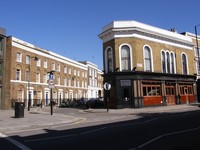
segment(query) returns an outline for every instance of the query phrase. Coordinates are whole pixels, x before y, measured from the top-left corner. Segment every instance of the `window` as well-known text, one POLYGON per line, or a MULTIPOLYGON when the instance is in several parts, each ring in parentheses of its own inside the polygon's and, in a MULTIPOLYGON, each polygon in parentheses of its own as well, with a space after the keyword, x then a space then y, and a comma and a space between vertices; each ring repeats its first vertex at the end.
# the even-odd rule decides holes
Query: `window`
POLYGON ((67 73, 67 68, 68 67, 64 66, 64 73, 67 73))
POLYGON ((26 64, 29 65, 30 65, 30 56, 27 55, 26 58, 26 64))
POLYGON ((92 74, 91 72, 91 68, 89 68, 89 76, 93 75, 92 74))
POLYGON ((175 65, 174 60, 175 56, 174 58, 174 53, 171 53, 170 56, 170 60, 171 64, 170 67, 171 65, 170 70, 171 68, 170 72, 174 74, 175 72, 175 65))
POLYGON ((105 58, 106 72, 112 72, 113 70, 113 57, 112 48, 110 47, 106 49, 105 52, 105 58))
POLYGON ((127 45, 123 45, 125 46, 122 46, 120 52, 121 50, 121 68, 122 72, 124 70, 131 70, 131 66, 130 55, 130 49, 127 45))
POLYGON ((182 73, 184 74, 188 74, 187 61, 187 59, 186 54, 182 54, 182 73))
POLYGON ((146 71, 150 71, 151 73, 152 69, 152 64, 151 55, 151 51, 149 47, 147 46, 145 46, 144 49, 144 65, 145 63, 144 67, 145 66, 144 70, 146 71))
POLYGON ((71 74, 71 68, 68 68, 68 74, 71 74))
POLYGON ((57 71, 60 72, 60 64, 57 64, 57 71))
POLYGON ((68 79, 68 86, 71 86, 71 81, 72 80, 68 79))
POLYGON ((170 73, 170 61, 169 52, 166 52, 166 65, 167 63, 166 73, 170 73))
POLYGON ((161 95, 160 90, 160 85, 143 85, 143 96, 160 96, 161 95))
POLYGON ((55 70, 55 63, 52 63, 52 65, 51 69, 54 70, 55 70))
POLYGON ((36 82, 39 83, 40 83, 40 73, 38 71, 36 74, 36 82))
POLYGON ((60 85, 60 76, 57 76, 57 84, 60 85))
POLYGON ((43 83, 47 83, 48 75, 45 73, 43 77, 43 83))
POLYGON ((76 87, 76 79, 74 79, 74 87, 76 87))
POLYGON ((64 78, 64 86, 67 86, 67 80, 68 79, 64 78))
POLYGON ((162 72, 165 73, 166 73, 166 69, 165 60, 165 52, 163 50, 161 53, 162 67, 162 72))
POLYGON ((40 67, 41 65, 41 61, 38 57, 36 61, 37 67, 40 67))
POLYGON ((21 71, 22 70, 18 69, 16 71, 16 80, 21 80, 21 71))
POLYGON ((162 51, 161 54, 162 71, 164 73, 173 73, 174 75, 175 71, 175 56, 174 52, 164 51, 162 51))
POLYGON ((17 52, 16 56, 16 60, 17 62, 21 62, 22 61, 21 58, 22 57, 21 53, 17 52))
POLYGON ((3 38, 0 38, 0 51, 3 51, 3 38))
POLYGON ((42 67, 47 68, 47 60, 44 60, 44 66, 42 67))
POLYGON ((30 72, 29 68, 26 68, 25 77, 25 81, 29 81, 30 76, 30 72))

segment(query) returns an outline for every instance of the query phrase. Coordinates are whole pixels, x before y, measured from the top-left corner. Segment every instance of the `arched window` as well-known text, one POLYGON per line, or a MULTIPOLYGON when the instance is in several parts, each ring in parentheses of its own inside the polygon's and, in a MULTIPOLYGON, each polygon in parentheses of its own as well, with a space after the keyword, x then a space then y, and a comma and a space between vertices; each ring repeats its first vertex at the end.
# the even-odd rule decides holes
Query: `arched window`
POLYGON ((113 70, 113 55, 112 48, 110 47, 106 49, 105 52, 105 65, 106 71, 105 69, 106 73, 108 72, 112 72, 113 70))
POLYGON ((175 71, 175 57, 173 52, 166 51, 162 51, 161 54, 162 71, 164 73, 173 73, 174 75, 175 71))
POLYGON ((149 47, 147 46, 145 46, 144 49, 144 62, 145 66, 144 70, 147 71, 153 72, 152 71, 152 62, 151 57, 152 59, 151 55, 151 51, 149 47))
POLYGON ((126 45, 125 45, 121 47, 121 68, 122 72, 124 70, 131 70, 131 66, 130 55, 130 48, 126 45))
POLYGON ((165 73, 166 73, 166 69, 165 58, 165 52, 163 51, 161 52, 162 66, 162 72, 165 73))
POLYGON ((174 74, 175 72, 175 66, 174 57, 174 53, 171 53, 170 56, 171 68, 170 72, 174 74))
POLYGON ((166 52, 166 64, 167 62, 166 66, 167 65, 166 69, 166 73, 170 73, 170 59, 169 52, 166 52))
POLYGON ((187 64, 188 66, 187 62, 187 58, 186 54, 182 54, 182 73, 184 74, 188 74, 188 71, 187 64))

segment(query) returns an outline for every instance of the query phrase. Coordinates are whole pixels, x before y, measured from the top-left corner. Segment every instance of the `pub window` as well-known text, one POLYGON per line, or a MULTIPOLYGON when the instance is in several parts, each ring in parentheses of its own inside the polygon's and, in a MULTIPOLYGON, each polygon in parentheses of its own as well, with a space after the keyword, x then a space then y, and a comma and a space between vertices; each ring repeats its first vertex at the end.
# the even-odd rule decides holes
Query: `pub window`
POLYGON ((112 72, 113 70, 113 55, 112 50, 110 47, 106 49, 105 54, 105 60, 106 68, 106 72, 112 72))
POLYGON ((130 51, 130 47, 126 45, 123 45, 120 50, 121 56, 120 60, 121 62, 121 66, 120 66, 122 71, 125 70, 131 70, 131 60, 130 56, 131 58, 130 51))
POLYGON ((0 38, 0 51, 3 51, 3 38, 0 38))
POLYGON ((180 94, 182 94, 183 96, 184 92, 184 86, 181 86, 180 89, 180 94))
POLYGON ((150 71, 151 73, 152 69, 152 63, 151 50, 148 46, 145 46, 144 49, 144 59, 145 69, 144 67, 145 71, 150 71))
POLYGON ((161 56, 162 70, 163 73, 175 73, 175 56, 174 52, 162 51, 161 52, 161 56))
POLYGON ((160 96, 161 95, 160 90, 160 85, 143 85, 143 96, 160 96))
POLYGON ((163 51, 161 52, 162 66, 162 72, 165 73, 166 73, 166 69, 165 60, 165 52, 163 51))
POLYGON ((186 54, 182 54, 182 73, 184 74, 188 74, 188 70, 187 65, 188 67, 188 62, 186 54))

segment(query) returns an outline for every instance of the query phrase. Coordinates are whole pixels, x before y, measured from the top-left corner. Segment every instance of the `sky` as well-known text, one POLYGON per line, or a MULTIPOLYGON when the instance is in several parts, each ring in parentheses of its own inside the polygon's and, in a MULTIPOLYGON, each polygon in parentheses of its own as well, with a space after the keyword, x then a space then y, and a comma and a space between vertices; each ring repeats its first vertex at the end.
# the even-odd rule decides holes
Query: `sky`
MULTIPOLYGON (((194 26, 199 25, 200 23, 200 0, 1 0, 0 5, 1 14, 0 17, 0 27, 6 29, 6 35, 15 37, 42 48, 56 53, 76 61, 89 61, 97 65, 99 69, 103 69, 103 51, 102 47, 103 45, 102 40, 97 36, 102 32, 102 28, 113 21, 124 20, 133 20, 168 30, 174 27, 179 33, 184 32, 189 32, 194 33, 194 26)), ((197 32, 200 33, 200 25, 197 32)))

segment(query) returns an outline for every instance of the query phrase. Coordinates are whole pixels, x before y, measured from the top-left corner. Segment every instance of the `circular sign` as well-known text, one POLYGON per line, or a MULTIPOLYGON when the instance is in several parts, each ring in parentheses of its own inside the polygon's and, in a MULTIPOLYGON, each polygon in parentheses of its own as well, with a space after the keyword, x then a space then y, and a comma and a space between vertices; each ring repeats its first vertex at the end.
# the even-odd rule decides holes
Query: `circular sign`
POLYGON ((106 82, 104 85, 104 89, 106 90, 110 90, 111 88, 111 84, 106 82))

